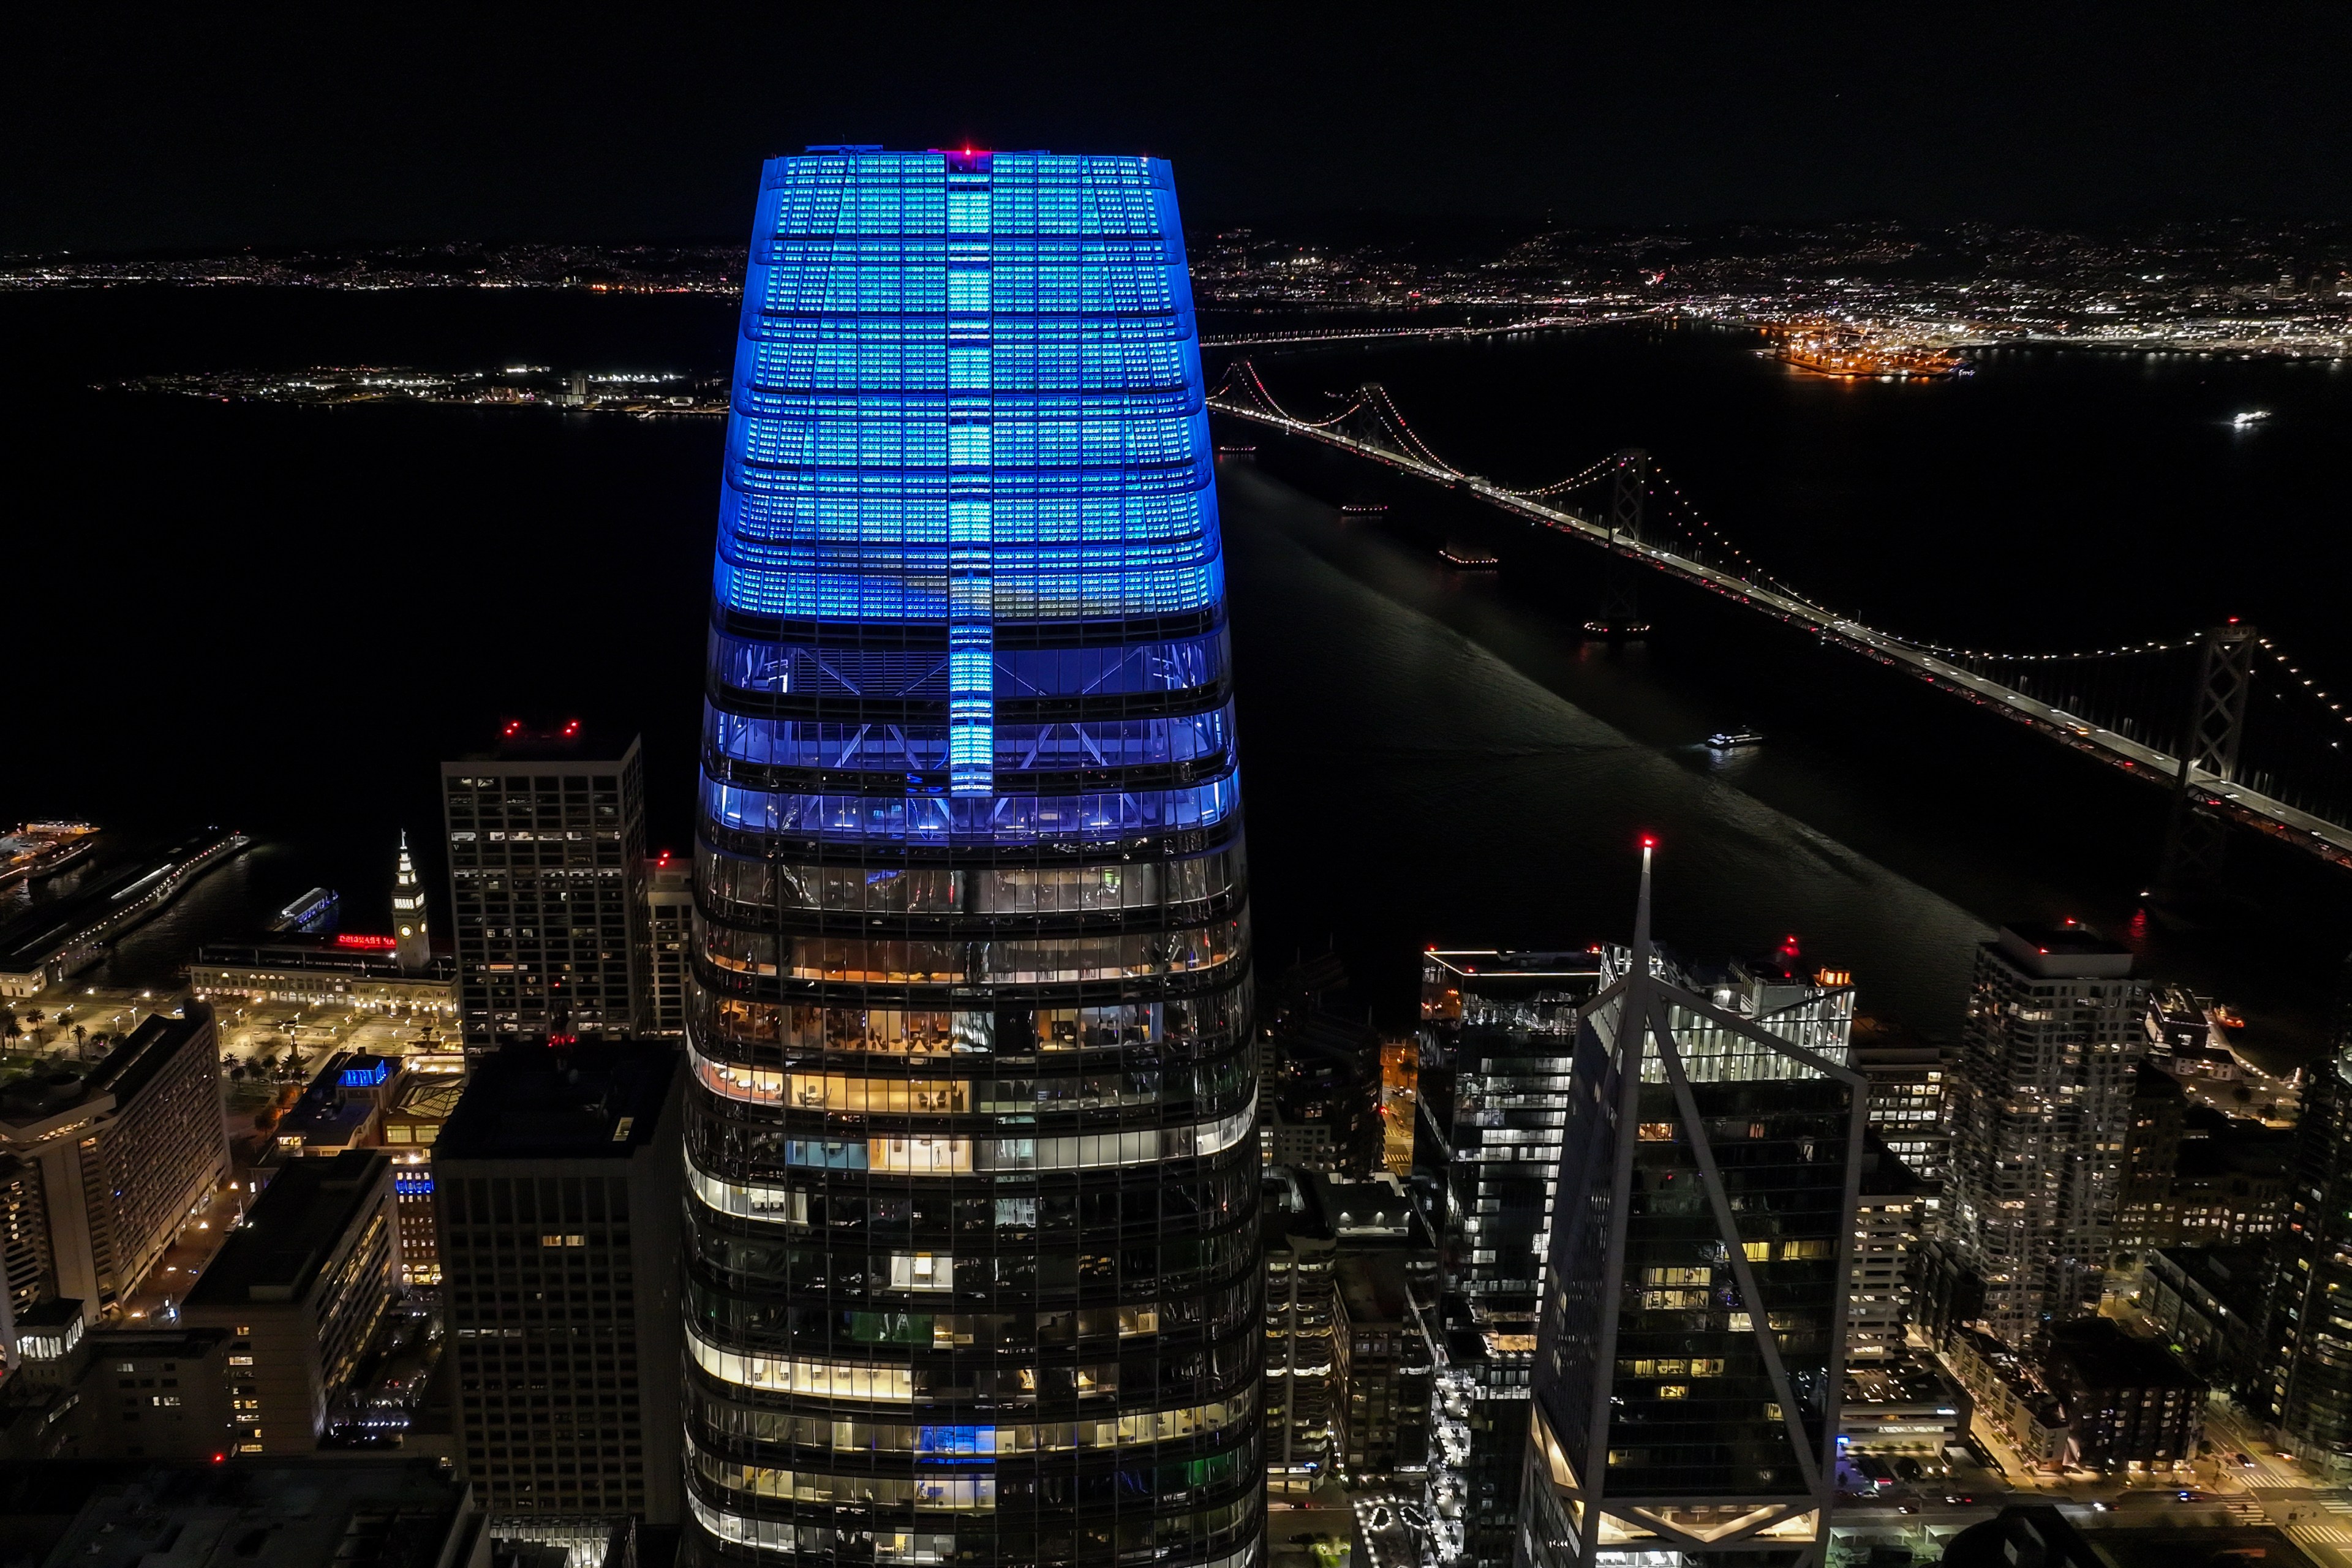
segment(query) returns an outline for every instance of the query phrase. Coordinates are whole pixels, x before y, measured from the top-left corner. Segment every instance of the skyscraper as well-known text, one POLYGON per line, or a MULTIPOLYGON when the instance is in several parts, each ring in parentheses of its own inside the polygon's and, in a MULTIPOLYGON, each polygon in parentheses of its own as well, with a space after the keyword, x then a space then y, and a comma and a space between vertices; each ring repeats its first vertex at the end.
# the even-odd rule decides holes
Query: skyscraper
POLYGON ((2286 1233, 2273 1256, 2266 1342, 2270 1375, 2263 1379, 2271 1414, 2299 1456, 2337 1478, 2352 1475, 2352 963, 2338 973, 2337 1016, 2330 1051, 2306 1069, 2286 1233))
POLYGON ((618 753, 597 754, 572 723, 542 736, 510 724, 493 752, 442 764, 457 958, 459 1020, 468 1057, 557 1035, 617 1040, 632 1037, 644 1002, 646 937, 643 773, 639 745, 634 738, 618 753))
POLYGON ((701 791, 688 1164, 687 1443, 690 1551, 712 1561, 1217 1565, 1251 1563, 1263 1535, 1257 1177, 1243 854, 1219 540, 1193 313, 1169 166, 1143 158, 842 149, 771 161, 756 211, 721 492, 701 791))
POLYGON ((425 898, 413 863, 404 830, 400 837, 394 893, 392 899, 395 955, 402 971, 417 972, 430 967, 431 956, 425 898))
POLYGON ((1985 1285, 1984 1318, 1997 1337, 2014 1348, 2039 1350, 2052 1322, 2096 1310, 2122 1197, 2137 1063, 2145 1047, 2146 986, 2131 977, 2130 950, 2072 923, 2059 928, 2012 924, 1979 948, 1954 1097, 1951 1197, 1945 1206, 1946 1246, 1985 1285))
POLYGON ((1821 990, 1769 1029, 1680 980, 1650 942, 1647 848, 1633 947, 1610 953, 1601 991, 1580 1016, 1570 1084, 1560 1184, 1533 1373, 1533 1416, 1517 1558, 1524 1568, 1561 1568, 1622 1560, 1819 1564, 1826 1553, 1857 1194, 1866 1126, 1867 1081, 1843 1059, 1851 995, 1821 990))

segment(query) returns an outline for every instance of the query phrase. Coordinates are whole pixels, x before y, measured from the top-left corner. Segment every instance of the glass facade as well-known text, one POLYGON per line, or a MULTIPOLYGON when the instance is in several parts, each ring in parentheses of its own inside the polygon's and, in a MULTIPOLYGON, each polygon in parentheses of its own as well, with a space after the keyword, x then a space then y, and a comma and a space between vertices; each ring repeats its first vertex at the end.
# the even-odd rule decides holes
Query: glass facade
POLYGON ((822 148, 767 164, 755 223, 725 461, 707 690, 689 1020, 687 1486, 703 1561, 1247 1565, 1260 1553, 1262 1320, 1246 890, 1212 458, 1182 240, 1168 165, 1139 158, 822 148))
POLYGON ((1833 1487, 1832 1460, 1867 1086, 1844 1060, 1851 993, 1823 987, 1759 1016, 1738 988, 1700 979, 1652 954, 1644 934, 1633 952, 1610 952, 1602 993, 1578 1029, 1568 1102, 1559 1199, 1533 1374, 1534 1411, 1518 1562, 1536 1567, 1720 1562, 1756 1565, 1817 1561, 1833 1487))

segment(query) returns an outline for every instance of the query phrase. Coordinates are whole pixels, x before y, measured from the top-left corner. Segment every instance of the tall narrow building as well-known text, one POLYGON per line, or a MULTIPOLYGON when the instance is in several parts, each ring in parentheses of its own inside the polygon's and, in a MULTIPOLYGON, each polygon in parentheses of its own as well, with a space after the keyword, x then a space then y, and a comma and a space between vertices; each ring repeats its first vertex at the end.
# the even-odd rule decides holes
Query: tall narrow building
POLYGON ((771 161, 756 208, 721 493, 699 810, 689 1110, 686 1424, 689 1556, 713 1562, 1245 1566, 1262 1551, 1261 1290, 1245 890, 1219 537, 1193 312, 1170 169, 1156 159, 842 148, 771 161))
POLYGON ((400 837, 392 904, 395 958, 403 972, 417 973, 430 967, 431 956, 425 897, 411 857, 404 830, 400 837))
POLYGON ((2266 1339, 2268 1412, 2299 1457, 2338 1479, 2352 1476, 2352 960, 2337 975, 2337 1012, 2330 1051, 2306 1068, 2285 1234, 2273 1248, 2266 1339))
POLYGON ((442 765, 460 1024, 468 1058, 478 1058, 505 1045, 543 1041, 554 1037, 618 1041, 635 1034, 645 1003, 647 957, 643 773, 639 743, 633 738, 618 752, 592 747, 574 722, 541 735, 509 724, 495 751, 442 765))
POLYGON ((1985 1285, 1984 1320, 1995 1336, 2014 1349, 2040 1351, 2053 1322, 2096 1311, 2114 1245, 2125 1183, 2137 1063, 2146 1048, 2146 986, 2131 976, 2132 953, 2083 926, 2011 925, 1979 947, 1953 1101, 1952 1176, 1942 1245, 1985 1285))
POLYGON ((1651 943, 1648 848, 1632 948, 1612 952, 1600 994, 1581 1013, 1575 1038, 1559 1187, 1533 1371, 1532 1426, 1517 1559, 1523 1568, 1582 1568, 1599 1562, 1722 1563, 1754 1568, 1821 1564, 1826 1561, 1857 1198, 1867 1120, 1867 1081, 1845 1061, 1850 998, 1822 991, 1777 1030, 1737 1012, 1731 998, 1687 985, 1651 943))

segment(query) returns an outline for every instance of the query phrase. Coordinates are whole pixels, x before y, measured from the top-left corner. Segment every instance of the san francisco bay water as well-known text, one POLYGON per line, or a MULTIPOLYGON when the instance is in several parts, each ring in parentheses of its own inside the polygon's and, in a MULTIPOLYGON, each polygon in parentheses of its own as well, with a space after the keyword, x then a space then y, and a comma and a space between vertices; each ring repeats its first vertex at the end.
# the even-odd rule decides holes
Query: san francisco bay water
MULTIPOLYGON (((228 934, 315 882, 343 890, 350 927, 381 926, 394 836, 405 826, 437 879, 436 763, 483 742, 503 719, 582 718, 595 733, 645 735, 655 845, 688 844, 701 639, 720 438, 717 422, 428 407, 312 408, 169 398, 100 384, 160 371, 345 363, 724 371, 733 308, 720 300, 537 294, 118 290, 0 300, 13 376, 0 409, 17 440, 0 816, 85 815, 135 832, 219 820, 256 832, 263 846, 121 946, 109 978, 159 982, 197 936, 228 934)), ((1637 833, 1660 835, 1659 931, 1695 956, 1765 950, 1794 933, 1809 958, 1855 972, 1866 1006, 1951 1034, 1974 943, 2000 918, 2080 916, 2143 940, 2153 968, 2225 991, 2284 1047, 2309 1047, 2352 930, 2352 879, 2256 845, 2237 858, 2244 905, 2219 929, 2179 935, 2136 920, 2162 818, 2162 796, 1869 665, 1710 601, 1654 589, 1652 638, 1615 651, 1577 638, 1597 577, 1582 550, 1261 437, 1257 458, 1222 463, 1259 936, 1267 969, 1332 943, 1358 979, 1354 1003, 1402 1026, 1423 945, 1571 945, 1621 937, 1631 913, 1637 833), (1433 548, 1449 536, 1480 539, 1504 559, 1496 575, 1449 572, 1433 548), (1737 721, 1763 728, 1765 746, 1722 757, 1698 742, 1737 721), (1341 515, 1334 503, 1379 496, 1388 513, 1341 515)), ((1457 462, 1528 480, 1639 442, 1773 571, 1901 626, 1986 641, 2161 635, 2224 608, 2264 617, 2315 661, 2352 669, 2352 642, 2330 613, 2341 579, 2332 458, 2352 416, 2347 378, 2326 368, 2017 353, 1952 386, 1858 389, 1797 384, 1732 334, 1642 328, 1500 343, 1297 355, 1265 363, 1269 381, 1307 397, 1377 375, 1457 462), (2230 552, 2200 535, 2217 494, 2269 509, 2230 552), (2254 404, 2275 411, 2256 441, 2226 431, 2227 413, 2254 404)))

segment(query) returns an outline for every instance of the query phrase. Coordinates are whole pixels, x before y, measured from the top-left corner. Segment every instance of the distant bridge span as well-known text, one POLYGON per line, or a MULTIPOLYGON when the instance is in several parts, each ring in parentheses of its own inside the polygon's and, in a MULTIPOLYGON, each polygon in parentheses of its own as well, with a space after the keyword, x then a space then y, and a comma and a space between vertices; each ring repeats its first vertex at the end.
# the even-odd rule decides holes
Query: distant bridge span
POLYGON ((2182 758, 1973 671, 1932 650, 1835 614, 1784 587, 1725 570, 1628 534, 1609 524, 1444 464, 1413 435, 1376 385, 1360 390, 1357 404, 1342 415, 1319 422, 1297 419, 1276 405, 1248 361, 1237 361, 1207 402, 1213 412, 1264 428, 1320 443, 1459 492, 1814 634, 1819 637, 2027 725, 2084 753, 2162 787, 2179 790, 2192 804, 2346 867, 2352 867, 2352 829, 2236 781, 2234 738, 2218 767, 2191 764, 2183 778, 2182 758), (1341 427, 1370 407, 1370 430, 1341 427))

